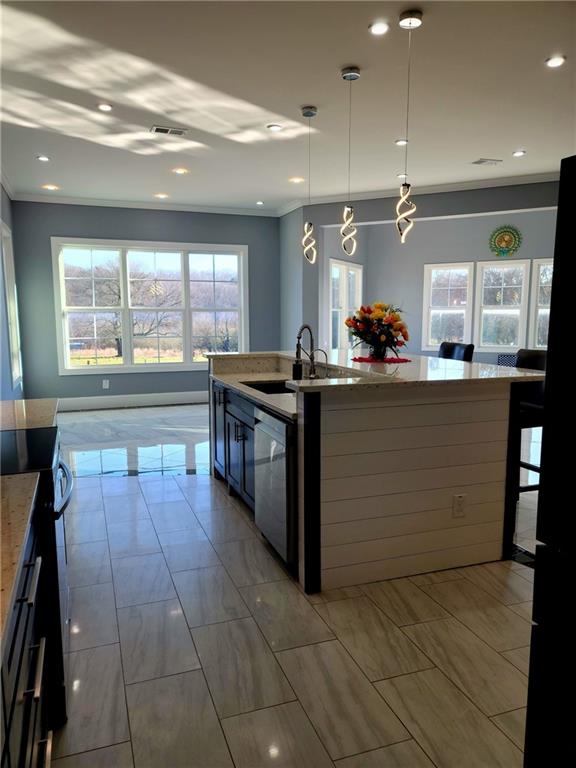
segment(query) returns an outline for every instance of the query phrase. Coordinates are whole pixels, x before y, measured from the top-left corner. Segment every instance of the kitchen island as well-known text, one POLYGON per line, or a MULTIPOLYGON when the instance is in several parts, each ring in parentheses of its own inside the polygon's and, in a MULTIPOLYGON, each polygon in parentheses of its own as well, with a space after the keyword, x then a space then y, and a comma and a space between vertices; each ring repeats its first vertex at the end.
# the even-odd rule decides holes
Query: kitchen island
MULTIPOLYGON (((217 399, 225 415, 227 393, 294 424, 297 467, 293 480, 294 506, 287 511, 297 518, 297 575, 306 592, 311 592, 497 560, 502 558, 507 465, 519 459, 507 456, 511 388, 544 379, 541 372, 413 355, 409 364, 366 364, 352 362, 349 351, 335 351, 318 367, 319 379, 290 380, 293 355, 289 352, 211 355, 210 365, 212 397, 211 443, 213 471, 228 481, 230 442, 218 427, 217 399)), ((258 461, 243 431, 244 473, 250 473, 250 464, 258 461)), ((258 494, 252 504, 258 518, 258 494)))

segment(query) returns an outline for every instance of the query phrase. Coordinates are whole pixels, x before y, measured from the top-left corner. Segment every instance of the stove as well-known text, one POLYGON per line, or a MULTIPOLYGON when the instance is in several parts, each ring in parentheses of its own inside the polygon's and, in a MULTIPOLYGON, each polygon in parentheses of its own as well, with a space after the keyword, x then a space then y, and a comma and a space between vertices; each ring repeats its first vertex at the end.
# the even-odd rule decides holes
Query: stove
POLYGON ((59 436, 57 427, 47 427, 43 428, 8 430, 0 432, 1 449, 0 456, 0 472, 3 475, 35 472, 56 471, 59 460, 59 436))

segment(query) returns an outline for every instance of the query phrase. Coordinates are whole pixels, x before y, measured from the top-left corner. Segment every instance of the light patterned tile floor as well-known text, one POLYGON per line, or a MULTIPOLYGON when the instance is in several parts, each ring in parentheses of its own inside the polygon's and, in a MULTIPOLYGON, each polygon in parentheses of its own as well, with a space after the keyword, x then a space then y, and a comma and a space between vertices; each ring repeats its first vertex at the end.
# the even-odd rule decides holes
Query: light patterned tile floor
MULTIPOLYGON (((69 723, 56 737, 54 768, 225 768, 310 768, 400 765, 406 768, 521 767, 531 571, 518 563, 464 568, 422 579, 398 579, 379 588, 333 590, 327 595, 306 596, 296 591, 256 530, 248 510, 207 474, 162 477, 81 477, 67 518, 74 589, 71 620, 75 651, 70 654, 69 723), (499 669, 498 690, 485 701, 473 691, 494 689, 492 665, 499 669)), ((145 444, 149 419, 172 424, 171 408, 139 409, 119 414, 119 432, 145 444)), ((86 432, 99 423, 97 412, 81 416, 82 429, 75 427, 70 414, 63 438, 83 439, 84 450, 91 451, 86 432)), ((188 415, 197 431, 207 426, 206 408, 190 405, 179 412, 180 428, 185 430, 188 415)), ((105 437, 113 438, 113 412, 95 436, 100 451, 105 437)))

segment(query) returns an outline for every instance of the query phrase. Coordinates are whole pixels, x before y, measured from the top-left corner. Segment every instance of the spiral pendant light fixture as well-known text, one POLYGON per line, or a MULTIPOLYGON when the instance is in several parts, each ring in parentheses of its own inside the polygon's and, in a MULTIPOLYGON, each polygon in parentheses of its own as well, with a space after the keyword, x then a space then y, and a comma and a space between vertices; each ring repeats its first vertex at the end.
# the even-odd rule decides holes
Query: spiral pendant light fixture
POLYGON ((399 26, 408 31, 408 50, 405 133, 403 141, 404 151, 404 165, 403 182, 400 187, 400 196, 396 206, 396 226, 402 245, 406 242, 407 236, 414 226, 413 216, 418 208, 410 198, 411 192, 411 184, 407 181, 408 177, 409 122, 410 112, 411 78, 412 31, 422 26, 422 12, 418 10, 404 11, 399 17, 399 26))
MULTIPOLYGON (((315 264, 317 257, 316 240, 314 236, 314 228, 313 223, 309 221, 305 221, 303 231, 303 237, 301 243, 303 250, 303 255, 310 264, 315 264)), ((308 118, 308 205, 310 208, 311 202, 311 119, 317 115, 317 107, 310 105, 302 107, 301 113, 303 117, 308 118)))
POLYGON ((351 186, 350 188, 351 170, 351 150, 352 106, 352 83, 360 78, 360 69, 355 66, 350 66, 341 70, 341 76, 349 84, 348 115, 348 202, 344 207, 343 212, 342 224, 340 228, 341 242, 341 246, 344 252, 348 256, 353 256, 357 248, 356 233, 357 235, 357 228, 354 223, 354 209, 350 202, 351 186))

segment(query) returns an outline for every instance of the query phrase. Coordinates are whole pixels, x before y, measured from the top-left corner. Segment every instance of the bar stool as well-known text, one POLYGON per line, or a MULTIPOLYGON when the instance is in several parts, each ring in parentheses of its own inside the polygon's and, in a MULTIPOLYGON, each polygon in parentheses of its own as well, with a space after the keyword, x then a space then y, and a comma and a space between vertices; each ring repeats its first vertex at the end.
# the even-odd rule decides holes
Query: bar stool
MULTIPOLYGON (((544 426, 544 382, 535 382, 522 385, 523 398, 519 403, 519 410, 518 425, 520 430, 525 429, 544 426)), ((517 369, 525 369, 545 371, 546 365, 546 350, 520 349, 517 354, 516 365, 517 369)), ((518 494, 523 492, 539 490, 539 483, 523 486, 518 481, 518 494)), ((539 474, 541 470, 539 466, 520 460, 520 467, 539 474)))
POLYGON ((460 360, 468 362, 472 361, 474 349, 474 344, 467 344, 443 341, 440 345, 437 357, 447 359, 460 360))

